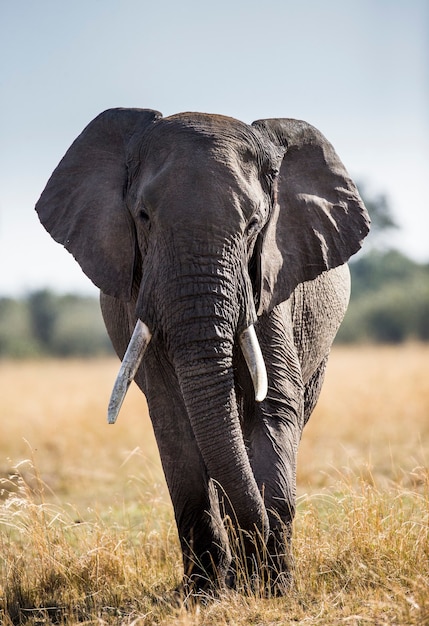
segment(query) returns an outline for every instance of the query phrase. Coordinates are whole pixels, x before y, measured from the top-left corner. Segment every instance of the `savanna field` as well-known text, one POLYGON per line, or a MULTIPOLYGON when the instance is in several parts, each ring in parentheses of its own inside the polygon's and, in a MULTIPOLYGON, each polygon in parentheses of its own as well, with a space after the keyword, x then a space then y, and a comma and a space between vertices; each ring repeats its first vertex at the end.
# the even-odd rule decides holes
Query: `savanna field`
POLYGON ((172 625, 241 625, 333 624, 429 625, 429 345, 406 345, 398 347, 337 347, 333 350, 321 399, 303 435, 299 457, 297 514, 294 529, 294 582, 288 597, 267 599, 244 593, 226 592, 218 598, 185 608, 171 593, 181 580, 181 555, 171 507, 143 395, 133 385, 115 426, 106 425, 106 408, 119 363, 116 359, 12 361, 0 361, 0 623, 5 626, 17 624, 172 625))

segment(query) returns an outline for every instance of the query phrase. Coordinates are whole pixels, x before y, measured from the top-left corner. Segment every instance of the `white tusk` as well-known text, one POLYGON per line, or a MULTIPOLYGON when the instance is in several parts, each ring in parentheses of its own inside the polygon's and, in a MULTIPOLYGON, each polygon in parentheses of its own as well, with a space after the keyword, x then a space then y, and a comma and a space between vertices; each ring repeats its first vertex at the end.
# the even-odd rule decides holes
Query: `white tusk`
POLYGON ((240 345, 250 373, 255 391, 255 398, 257 402, 263 401, 267 395, 268 387, 267 374, 265 365, 260 347, 253 324, 242 332, 239 338, 240 345))
POLYGON ((120 369, 113 388, 108 408, 108 423, 113 424, 115 423, 128 389, 135 376, 146 349, 151 339, 151 333, 149 329, 141 320, 137 320, 135 327, 121 365, 120 369))

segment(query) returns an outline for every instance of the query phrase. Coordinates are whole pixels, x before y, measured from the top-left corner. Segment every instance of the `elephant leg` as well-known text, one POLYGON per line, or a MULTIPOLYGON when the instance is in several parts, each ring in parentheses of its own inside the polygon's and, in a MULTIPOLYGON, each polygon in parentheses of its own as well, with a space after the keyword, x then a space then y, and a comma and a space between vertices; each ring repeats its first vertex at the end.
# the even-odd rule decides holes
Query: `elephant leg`
POLYGON ((304 421, 304 388, 299 360, 293 339, 291 325, 286 323, 287 313, 286 304, 278 307, 268 316, 261 316, 256 330, 267 365, 269 388, 266 399, 256 407, 250 419, 246 420, 245 437, 248 443, 252 468, 258 485, 261 491, 268 514, 270 526, 269 538, 265 550, 262 582, 269 593, 280 594, 285 593, 290 584, 291 577, 290 573, 291 567, 290 544, 293 518, 295 513, 297 452, 304 421))
POLYGON ((185 592, 193 592, 213 586, 222 585, 229 567, 231 560, 227 535, 221 519, 217 489, 209 477, 194 436, 172 367, 162 353, 158 351, 155 340, 150 345, 144 358, 145 387, 151 418, 170 495, 172 500, 179 537, 183 555, 185 592))

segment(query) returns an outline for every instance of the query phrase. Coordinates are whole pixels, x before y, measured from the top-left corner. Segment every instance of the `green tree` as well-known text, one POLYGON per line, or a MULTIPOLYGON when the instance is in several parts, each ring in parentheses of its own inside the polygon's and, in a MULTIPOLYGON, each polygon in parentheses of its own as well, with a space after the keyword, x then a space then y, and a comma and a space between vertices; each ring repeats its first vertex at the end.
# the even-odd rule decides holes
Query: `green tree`
POLYGON ((113 351, 102 318, 98 300, 93 298, 73 295, 67 295, 59 298, 58 303, 59 314, 53 338, 52 351, 59 356, 87 356, 105 354, 113 351))
POLYGON ((364 251, 384 246, 391 231, 399 228, 398 224, 393 216, 389 200, 387 195, 383 193, 370 193, 367 184, 361 181, 358 185, 359 192, 363 200, 371 218, 371 229, 369 234, 365 243, 364 251))
POLYGON ((33 335, 36 340, 40 345, 43 351, 49 352, 52 346, 55 329, 58 318, 58 303, 57 298, 50 290, 42 290, 31 293, 27 299, 27 303, 33 335))
POLYGON ((337 338, 337 342, 347 342, 366 341, 380 343, 397 343, 411 339, 425 341, 429 341, 429 264, 417 264, 396 250, 384 252, 373 250, 350 264, 352 279, 352 296, 349 308, 337 338))
POLYGON ((33 336, 29 320, 27 305, 24 301, 4 297, 0 299, 0 357, 6 357, 10 356, 18 358, 37 355, 39 351, 39 347, 33 336))

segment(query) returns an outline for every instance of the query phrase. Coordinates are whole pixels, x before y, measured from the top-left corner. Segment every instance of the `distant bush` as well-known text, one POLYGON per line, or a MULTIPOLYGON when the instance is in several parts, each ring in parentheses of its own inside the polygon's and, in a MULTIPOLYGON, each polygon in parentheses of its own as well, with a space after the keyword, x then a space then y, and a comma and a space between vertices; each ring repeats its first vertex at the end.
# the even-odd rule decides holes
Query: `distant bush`
POLYGON ((17 301, 9 298, 0 298, 0 356, 26 357, 36 355, 39 351, 39 346, 33 335, 30 320, 28 308, 25 302, 21 301, 17 301))
POLYGON ((104 354, 113 351, 101 315, 98 299, 69 295, 62 298, 59 312, 52 338, 52 351, 59 356, 87 356, 104 354))
POLYGON ((390 251, 385 253, 373 252, 350 264, 352 279, 352 296, 349 308, 337 338, 338 342, 349 343, 362 341, 380 343, 398 343, 408 340, 429 341, 429 266, 415 263, 397 251, 390 251))
POLYGON ((15 358, 50 355, 61 357, 86 357, 113 353, 103 322, 97 298, 68 295, 59 296, 48 290, 42 290, 30 294, 21 300, 14 300, 10 298, 0 298, 0 357, 10 356, 15 358))

